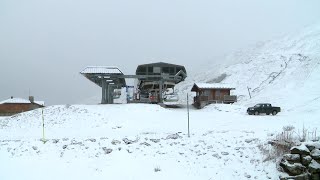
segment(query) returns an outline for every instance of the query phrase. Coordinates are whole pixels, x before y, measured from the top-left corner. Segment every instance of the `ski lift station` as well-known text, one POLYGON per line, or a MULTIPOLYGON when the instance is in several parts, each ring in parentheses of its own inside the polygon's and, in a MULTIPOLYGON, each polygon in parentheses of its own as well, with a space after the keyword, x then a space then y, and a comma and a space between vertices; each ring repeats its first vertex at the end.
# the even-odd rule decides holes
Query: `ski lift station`
POLYGON ((172 64, 161 62, 157 63, 145 64, 137 66, 136 75, 124 75, 118 67, 104 66, 89 66, 84 69, 79 73, 81 74, 94 83, 102 88, 102 95, 101 104, 113 104, 115 98, 119 95, 117 90, 127 86, 125 79, 131 78, 139 80, 135 88, 138 90, 134 98, 133 102, 156 103, 162 103, 165 101, 170 101, 169 97, 172 97, 172 94, 174 94, 174 86, 179 83, 185 80, 187 76, 186 70, 184 66, 172 64), (166 94, 169 90, 171 90, 170 95, 166 94))

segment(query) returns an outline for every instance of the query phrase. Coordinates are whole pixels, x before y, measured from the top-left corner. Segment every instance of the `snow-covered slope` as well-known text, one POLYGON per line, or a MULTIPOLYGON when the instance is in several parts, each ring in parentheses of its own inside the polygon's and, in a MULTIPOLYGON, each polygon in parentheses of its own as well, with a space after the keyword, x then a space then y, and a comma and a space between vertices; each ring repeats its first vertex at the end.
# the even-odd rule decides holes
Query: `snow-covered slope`
POLYGON ((190 122, 191 138, 187 134, 187 116, 185 108, 177 109, 166 109, 157 105, 143 104, 115 104, 113 105, 79 105, 51 106, 44 109, 45 137, 49 142, 43 144, 40 140, 42 136, 42 113, 39 109, 3 119, 0 119, 0 158, 1 180, 22 179, 121 179, 182 179, 190 180, 197 179, 246 179, 250 178, 259 179, 277 179, 278 176, 275 163, 262 161, 267 157, 259 149, 259 145, 265 143, 267 139, 271 138, 285 126, 290 125, 300 129, 304 124, 307 129, 320 126, 317 115, 307 113, 293 114, 286 112, 281 113, 276 116, 250 116, 245 113, 245 107, 237 105, 226 105, 220 104, 208 106, 201 110, 190 109, 190 122), (159 168, 161 172, 155 172, 155 168, 159 168))
POLYGON ((233 85, 236 89, 233 93, 239 96, 239 104, 250 105, 260 102, 269 102, 279 106, 283 107, 283 110, 291 111, 298 108, 310 111, 319 109, 320 105, 319 101, 320 95, 320 74, 320 25, 314 25, 301 31, 276 40, 258 44, 257 46, 248 50, 236 52, 222 59, 215 59, 213 63, 209 62, 207 69, 202 69, 201 72, 194 76, 189 76, 186 81, 178 85, 177 88, 181 97, 186 97, 185 93, 189 92, 194 82, 219 82, 233 85), (247 87, 249 87, 253 98, 250 100, 247 87))

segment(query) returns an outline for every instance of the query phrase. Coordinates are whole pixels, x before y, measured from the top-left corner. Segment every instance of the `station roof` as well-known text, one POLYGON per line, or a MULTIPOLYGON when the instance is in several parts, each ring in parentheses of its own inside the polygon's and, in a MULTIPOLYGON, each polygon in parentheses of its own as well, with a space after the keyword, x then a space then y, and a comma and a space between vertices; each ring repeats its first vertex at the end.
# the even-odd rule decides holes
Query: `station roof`
POLYGON ((138 65, 141 66, 154 66, 161 67, 172 66, 181 67, 185 67, 181 65, 172 64, 163 62, 158 62, 156 63, 144 64, 138 65))
POLYGON ((112 66, 89 66, 87 67, 79 73, 84 74, 123 74, 119 69, 118 67, 112 66))
POLYGON ((198 89, 225 89, 234 90, 235 88, 229 85, 220 83, 195 83, 191 90, 192 91, 196 91, 198 89))
POLYGON ((119 78, 115 76, 118 75, 123 75, 123 74, 119 68, 114 66, 88 66, 79 73, 81 74, 94 83, 99 86, 102 87, 102 81, 101 77, 109 76, 109 80, 116 85, 118 85, 122 87, 126 86, 126 83, 124 78, 119 78))

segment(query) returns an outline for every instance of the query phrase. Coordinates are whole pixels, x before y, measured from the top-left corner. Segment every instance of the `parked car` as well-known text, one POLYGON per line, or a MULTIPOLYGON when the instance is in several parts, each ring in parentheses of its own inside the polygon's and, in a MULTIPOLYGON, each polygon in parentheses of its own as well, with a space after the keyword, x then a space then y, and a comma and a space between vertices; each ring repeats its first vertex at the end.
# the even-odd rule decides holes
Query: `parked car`
POLYGON ((270 114, 275 115, 281 111, 281 108, 279 107, 275 107, 270 104, 266 103, 259 103, 261 104, 257 104, 253 107, 249 107, 247 110, 247 113, 250 115, 258 115, 262 113, 266 113, 264 114, 268 115, 270 114))

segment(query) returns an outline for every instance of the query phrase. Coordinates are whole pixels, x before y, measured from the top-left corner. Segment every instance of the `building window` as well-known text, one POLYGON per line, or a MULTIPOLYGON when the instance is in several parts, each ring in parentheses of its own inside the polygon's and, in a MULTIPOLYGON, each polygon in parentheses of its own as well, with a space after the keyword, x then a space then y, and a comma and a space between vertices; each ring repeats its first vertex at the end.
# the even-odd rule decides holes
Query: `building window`
POLYGON ((183 69, 179 67, 176 68, 176 73, 177 73, 181 70, 183 69))
POLYGON ((160 74, 161 72, 161 68, 159 67, 153 67, 153 72, 156 73, 160 74))
POLYGON ((169 73, 172 74, 176 73, 175 72, 174 73, 175 69, 174 67, 170 67, 169 69, 169 73))
POLYGON ((221 93, 220 90, 216 90, 216 96, 220 97, 221 93))
POLYGON ((148 67, 148 73, 153 73, 153 67, 148 67))
POLYGON ((145 68, 147 67, 142 67, 144 66, 140 67, 139 66, 138 73, 139 74, 145 74, 147 69, 145 68))
POLYGON ((210 95, 210 91, 208 90, 204 90, 204 96, 209 96, 210 95))
POLYGON ((163 67, 162 69, 163 73, 169 73, 169 67, 163 67))

